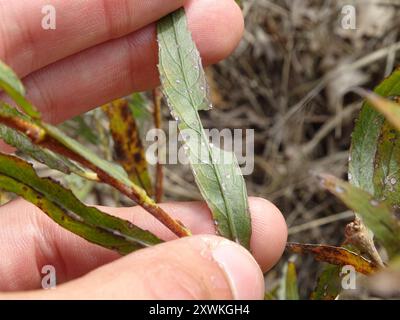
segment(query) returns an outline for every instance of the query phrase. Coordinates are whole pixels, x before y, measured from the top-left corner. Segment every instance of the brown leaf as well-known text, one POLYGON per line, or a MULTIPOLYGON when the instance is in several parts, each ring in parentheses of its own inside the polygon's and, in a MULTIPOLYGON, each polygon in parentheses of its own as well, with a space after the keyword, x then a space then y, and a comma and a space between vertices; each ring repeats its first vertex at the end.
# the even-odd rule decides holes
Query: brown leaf
POLYGON ((373 263, 361 256, 347 249, 341 247, 337 247, 325 245, 304 244, 294 243, 288 243, 286 248, 290 251, 294 253, 301 254, 310 254, 314 255, 315 259, 319 261, 326 262, 335 265, 343 266, 348 265, 352 265, 357 271, 366 275, 371 274, 378 270, 378 267, 373 263))
POLYGON ((148 195, 152 195, 153 191, 144 149, 136 122, 130 109, 126 99, 118 99, 102 107, 103 110, 109 118, 110 128, 113 137, 116 159, 123 167, 127 173, 131 181, 145 189, 148 195))

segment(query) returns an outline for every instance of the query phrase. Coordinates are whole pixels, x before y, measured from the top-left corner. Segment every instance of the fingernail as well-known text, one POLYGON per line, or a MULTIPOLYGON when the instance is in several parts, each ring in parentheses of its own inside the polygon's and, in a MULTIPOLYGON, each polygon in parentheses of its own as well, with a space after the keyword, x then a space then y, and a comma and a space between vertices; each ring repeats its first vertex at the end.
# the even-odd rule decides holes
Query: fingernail
POLYGON ((258 264, 249 252, 242 247, 230 241, 226 240, 227 241, 221 241, 212 252, 213 259, 217 262, 224 273, 229 284, 234 299, 239 300, 251 300, 262 299, 264 295, 264 280, 262 272, 258 264))

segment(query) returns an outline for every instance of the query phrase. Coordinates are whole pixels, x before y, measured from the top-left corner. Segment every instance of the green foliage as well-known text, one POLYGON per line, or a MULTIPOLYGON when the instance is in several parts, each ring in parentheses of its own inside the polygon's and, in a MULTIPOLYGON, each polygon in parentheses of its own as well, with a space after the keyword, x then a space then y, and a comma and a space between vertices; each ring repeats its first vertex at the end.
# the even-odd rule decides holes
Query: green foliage
MULTIPOLYGON (((376 111, 371 103, 365 101, 356 124, 352 137, 352 144, 350 152, 349 171, 350 182, 356 186, 370 193, 379 199, 386 198, 393 205, 400 204, 399 191, 397 181, 400 181, 399 132, 392 127, 378 111, 376 111)), ((400 95, 400 70, 396 70, 390 77, 385 80, 375 89, 375 93, 381 96, 388 97, 400 95)))
POLYGON ((219 233, 223 236, 236 241, 249 249, 250 244, 251 228, 250 215, 248 210, 247 193, 244 180, 234 154, 217 148, 209 143, 209 139, 204 132, 198 112, 202 110, 209 110, 211 105, 208 95, 208 89, 204 72, 199 54, 188 30, 184 10, 180 9, 159 22, 158 27, 159 57, 159 67, 163 89, 172 115, 178 123, 178 127, 184 140, 184 147, 194 173, 195 180, 203 196, 212 212, 219 233))
POLYGON ((49 178, 39 178, 31 165, 24 161, 15 157, 2 154, 0 154, 0 187, 5 190, 16 193, 37 206, 41 209, 51 218, 66 229, 71 231, 89 241, 117 251, 122 254, 126 254, 140 248, 160 243, 162 241, 150 233, 139 228, 126 221, 113 216, 108 215, 93 207, 87 207, 76 198, 71 192, 49 178))
MULTIPOLYGON (((84 170, 79 166, 66 158, 34 144, 31 141, 26 135, 4 125, 0 125, 0 138, 9 145, 14 147, 26 155, 48 166, 49 168, 54 169, 66 174, 74 173, 82 177, 93 180, 97 180, 97 175, 92 172, 88 172, 84 170)), ((22 119, 25 116, 15 109, 3 103, 0 103, 0 114, 11 114, 22 119)))

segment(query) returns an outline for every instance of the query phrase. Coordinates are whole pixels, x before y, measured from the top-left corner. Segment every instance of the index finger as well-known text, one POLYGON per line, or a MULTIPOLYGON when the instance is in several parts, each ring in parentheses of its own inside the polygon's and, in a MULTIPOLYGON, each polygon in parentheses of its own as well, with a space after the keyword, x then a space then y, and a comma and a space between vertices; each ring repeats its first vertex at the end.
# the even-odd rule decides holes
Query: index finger
POLYGON ((61 59, 101 43, 127 35, 155 21, 182 6, 186 0, 84 0, 67 1, 63 0, 34 0, 26 1, 22 0, 6 1, 0 0, 0 58, 12 67, 21 78, 30 73, 61 59), (55 30, 43 28, 42 20, 47 19, 46 12, 50 15, 51 11, 45 11, 50 6, 54 8, 55 30))

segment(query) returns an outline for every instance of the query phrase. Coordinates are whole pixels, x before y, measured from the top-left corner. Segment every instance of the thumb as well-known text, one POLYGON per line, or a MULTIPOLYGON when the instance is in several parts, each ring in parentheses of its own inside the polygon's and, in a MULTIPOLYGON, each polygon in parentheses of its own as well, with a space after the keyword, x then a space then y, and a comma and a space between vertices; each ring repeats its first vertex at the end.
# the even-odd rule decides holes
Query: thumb
POLYGON ((234 242, 215 236, 201 235, 180 239, 138 251, 95 270, 83 277, 60 286, 53 290, 41 291, 39 298, 54 299, 194 299, 262 299, 264 294, 264 281, 262 272, 257 263, 248 251, 234 242))

